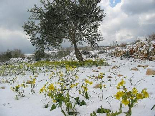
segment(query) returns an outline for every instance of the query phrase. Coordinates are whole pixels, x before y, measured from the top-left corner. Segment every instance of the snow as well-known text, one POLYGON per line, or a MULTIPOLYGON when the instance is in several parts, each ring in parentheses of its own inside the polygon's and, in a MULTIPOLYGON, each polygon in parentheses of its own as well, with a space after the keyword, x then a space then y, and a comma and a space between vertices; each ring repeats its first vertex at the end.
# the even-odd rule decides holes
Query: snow
MULTIPOLYGON (((147 68, 137 67, 139 65, 148 65, 148 69, 149 68, 155 69, 155 62, 151 61, 134 59, 133 58, 120 60, 120 58, 110 57, 100 53, 99 57, 107 59, 109 66, 101 66, 101 68, 95 66, 91 67, 79 67, 78 70, 79 70, 78 74, 79 78, 78 82, 81 83, 86 79, 89 79, 89 77, 97 76, 100 73, 105 73, 103 79, 103 83, 107 86, 103 90, 103 100, 102 97, 102 93, 100 89, 93 88, 95 85, 100 83, 100 80, 90 79, 93 81, 93 85, 90 85, 87 92, 91 95, 90 100, 85 100, 87 104, 86 106, 76 106, 78 112, 80 112, 79 116, 90 116, 90 113, 97 110, 101 105, 105 108, 109 109, 113 111, 118 111, 119 107, 119 101, 113 98, 117 91, 116 86, 123 78, 126 82, 125 86, 126 85, 129 90, 135 87, 140 91, 146 87, 149 94, 149 98, 143 99, 139 101, 132 109, 132 116, 155 116, 155 107, 152 111, 151 109, 155 103, 155 76, 151 75, 150 76, 146 75, 147 68), (139 70, 138 71, 130 70, 135 67, 139 70), (124 75, 119 77, 119 74, 124 75), (113 78, 108 78, 109 75, 113 78), (117 68, 111 68, 115 66, 117 68)), ((25 76, 17 75, 17 79, 16 83, 10 84, 5 82, 1 80, 10 80, 16 76, 0 76, 0 87, 5 87, 5 89, 0 89, 0 116, 64 116, 61 112, 60 107, 50 112, 50 108, 44 108, 44 105, 48 103, 50 99, 45 98, 44 95, 39 93, 40 88, 41 89, 48 79, 51 72, 44 73, 39 73, 38 77, 36 77, 36 86, 34 89, 35 93, 31 94, 30 87, 26 87, 24 91, 25 91, 25 97, 19 98, 19 100, 15 100, 16 93, 9 88, 22 82, 30 79, 30 76, 34 76, 28 72, 25 76)), ((125 106, 123 106, 123 111, 127 111, 128 108, 125 106)), ((53 83, 57 81, 57 77, 52 80, 53 83)), ((99 116, 106 116, 106 114, 96 114, 99 116)), ((74 91, 71 93, 76 95, 78 94, 74 91)), ((118 116, 126 116, 123 113, 118 116)), ((64 68, 60 69, 56 69, 64 71, 64 68)))

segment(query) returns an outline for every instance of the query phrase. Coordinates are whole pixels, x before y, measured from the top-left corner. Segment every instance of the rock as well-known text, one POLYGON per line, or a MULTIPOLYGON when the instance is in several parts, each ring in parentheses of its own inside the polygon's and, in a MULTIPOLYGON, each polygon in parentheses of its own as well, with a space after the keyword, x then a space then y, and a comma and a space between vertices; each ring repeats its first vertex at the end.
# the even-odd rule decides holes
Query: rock
POLYGON ((146 75, 155 75, 155 69, 148 68, 146 72, 146 75))
POLYGON ((139 65, 136 67, 141 67, 146 68, 149 66, 147 65, 139 65))
POLYGON ((92 88, 97 88, 95 89, 100 88, 101 88, 102 85, 101 84, 97 84, 92 88))
POLYGON ((135 68, 131 68, 131 70, 136 71, 138 71, 138 68, 134 67, 135 68))
POLYGON ((5 87, 0 87, 0 89, 5 89, 5 87))
POLYGON ((120 74, 116 76, 120 77, 122 76, 124 76, 120 74))
POLYGON ((102 84, 104 85, 98 84, 96 84, 93 88, 97 89, 98 88, 102 88, 102 87, 106 88, 106 85, 102 84))
POLYGON ((112 76, 108 76, 107 78, 114 78, 112 76))
POLYGON ((116 69, 120 67, 117 66, 113 66, 112 69, 116 69))
POLYGON ((155 56, 151 56, 149 59, 149 60, 154 61, 155 60, 155 56))
POLYGON ((92 72, 100 72, 97 70, 92 70, 92 72))
POLYGON ((98 69, 101 69, 101 67, 98 67, 98 69))
POLYGON ((32 84, 32 81, 28 80, 27 80, 26 84, 32 84))

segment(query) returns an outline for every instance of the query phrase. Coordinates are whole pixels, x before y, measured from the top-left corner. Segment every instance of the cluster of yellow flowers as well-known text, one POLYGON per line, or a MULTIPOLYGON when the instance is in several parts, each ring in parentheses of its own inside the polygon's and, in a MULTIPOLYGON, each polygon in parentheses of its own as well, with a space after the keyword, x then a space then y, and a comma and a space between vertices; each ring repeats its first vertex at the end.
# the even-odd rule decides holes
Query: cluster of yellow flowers
POLYGON ((40 89, 40 93, 43 93, 45 91, 46 93, 47 89, 46 91, 46 86, 45 85, 40 89))
POLYGON ((88 84, 92 85, 93 83, 93 82, 86 79, 85 78, 85 83, 88 84))
POLYGON ((55 88, 53 84, 50 84, 48 87, 48 88, 50 91, 54 91, 55 88))
POLYGON ((88 90, 87 86, 82 86, 83 89, 86 93, 88 90))
POLYGON ((72 88, 76 87, 79 83, 75 83, 77 84, 72 84, 71 83, 70 88, 72 88))
POLYGON ((46 85, 47 87, 48 82, 46 82, 44 86, 40 89, 40 93, 47 92, 46 85))
POLYGON ((14 91, 19 92, 17 91, 21 88, 20 87, 26 88, 28 86, 24 83, 20 84, 19 84, 14 87, 11 87, 11 90, 14 91))
POLYGON ((103 78, 105 74, 103 73, 101 73, 98 75, 98 79, 102 79, 103 78))
POLYGON ((76 67, 77 66, 72 66, 66 65, 66 70, 69 71, 73 71, 76 67))
POLYGON ((122 78, 121 82, 118 83, 117 88, 117 89, 121 89, 119 88, 125 84, 125 82, 122 78))
POLYGON ((147 93, 146 89, 143 89, 139 94, 138 91, 135 87, 131 90, 133 91, 128 91, 126 87, 124 86, 125 82, 122 78, 122 81, 118 83, 117 88, 117 89, 121 89, 122 86, 123 88, 122 89, 124 90, 120 91, 119 91, 115 94, 117 95, 114 95, 116 99, 121 100, 122 104, 127 105, 132 103, 133 101, 136 102, 140 99, 148 98, 149 96, 148 91, 147 93))

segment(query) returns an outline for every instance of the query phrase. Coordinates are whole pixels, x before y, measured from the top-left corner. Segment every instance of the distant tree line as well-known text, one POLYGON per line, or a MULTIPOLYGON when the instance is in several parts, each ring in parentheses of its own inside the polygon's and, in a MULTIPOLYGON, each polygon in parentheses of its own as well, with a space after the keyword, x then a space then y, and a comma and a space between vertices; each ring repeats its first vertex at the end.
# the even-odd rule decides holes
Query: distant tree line
POLYGON ((23 58, 24 56, 24 55, 21 50, 17 49, 13 49, 15 50, 8 50, 5 52, 0 53, 0 62, 4 62, 10 60, 12 58, 23 58))

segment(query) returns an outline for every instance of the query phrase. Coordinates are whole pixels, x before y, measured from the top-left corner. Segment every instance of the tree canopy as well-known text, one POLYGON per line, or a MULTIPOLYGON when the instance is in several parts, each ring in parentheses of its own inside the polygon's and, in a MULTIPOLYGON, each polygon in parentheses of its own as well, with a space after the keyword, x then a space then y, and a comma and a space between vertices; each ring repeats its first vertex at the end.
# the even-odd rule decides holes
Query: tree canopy
POLYGON ((84 41, 85 42, 95 41, 102 36, 98 33, 98 28, 105 15, 104 11, 100 8, 99 4, 101 0, 52 0, 52 3, 48 0, 41 0, 42 6, 38 6, 36 5, 31 9, 29 11, 31 14, 28 21, 25 23, 23 27, 25 32, 29 35, 30 42, 38 49, 42 49, 42 50, 46 49, 55 48, 61 47, 60 46, 63 41, 63 39, 68 39, 74 46, 76 57, 79 61, 83 61, 82 55, 81 54, 77 46, 79 44, 84 41))

